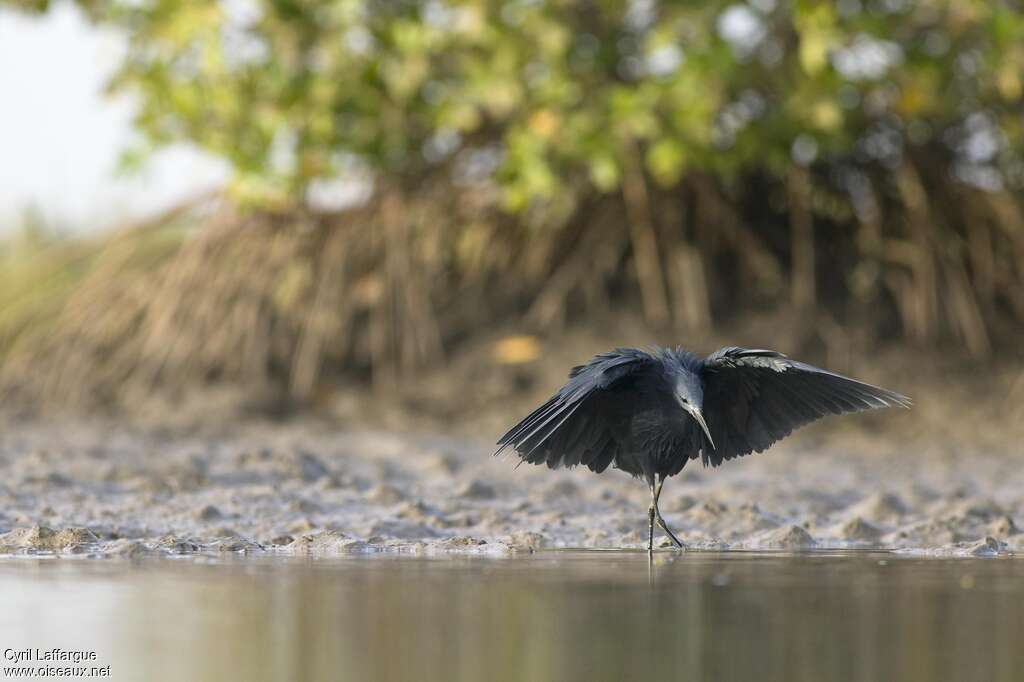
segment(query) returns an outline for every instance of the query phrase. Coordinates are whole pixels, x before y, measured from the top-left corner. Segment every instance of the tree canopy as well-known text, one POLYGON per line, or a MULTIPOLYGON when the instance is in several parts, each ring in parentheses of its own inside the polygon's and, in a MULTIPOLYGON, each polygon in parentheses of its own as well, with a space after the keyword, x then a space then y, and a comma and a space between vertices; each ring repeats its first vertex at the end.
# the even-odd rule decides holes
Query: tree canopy
MULTIPOLYGON (((389 175, 413 184, 426 173, 442 170, 460 182, 497 181, 509 209, 569 198, 583 191, 614 192, 628 170, 640 163, 654 181, 669 187, 690 170, 728 177, 750 167, 782 175, 791 164, 898 165, 907 147, 937 145, 959 180, 989 189, 1021 183, 1024 19, 1016 3, 975 0, 888 0, 711 2, 484 0, 377 1, 341 0, 79 0, 91 18, 123 28, 131 46, 111 88, 138 96, 137 124, 149 147, 186 140, 230 161, 238 171, 238 187, 250 195, 276 199, 284 188, 294 200, 314 182, 356 172, 389 175)), ((44 10, 47 1, 17 0, 14 5, 44 10)))

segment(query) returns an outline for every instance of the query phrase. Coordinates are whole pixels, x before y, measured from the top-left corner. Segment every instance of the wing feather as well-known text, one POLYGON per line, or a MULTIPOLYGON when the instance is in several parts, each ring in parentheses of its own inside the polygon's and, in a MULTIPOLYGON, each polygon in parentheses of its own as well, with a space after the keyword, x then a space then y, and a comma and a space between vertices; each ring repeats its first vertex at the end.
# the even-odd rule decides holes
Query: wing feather
POLYGON ((657 362, 649 353, 635 349, 618 349, 594 357, 587 364, 572 368, 567 382, 555 395, 512 428, 498 440, 495 455, 512 448, 525 462, 537 464, 545 463, 550 467, 585 465, 597 472, 602 472, 615 458, 619 448, 612 429, 617 414, 629 406, 630 400, 622 401, 620 393, 631 385, 632 381, 657 362))
POLYGON ((764 450, 799 427, 823 417, 885 407, 909 407, 912 401, 906 396, 797 361, 771 350, 725 347, 705 358, 701 371, 704 387, 703 411, 717 448, 702 451, 703 463, 715 466, 726 460, 764 450))

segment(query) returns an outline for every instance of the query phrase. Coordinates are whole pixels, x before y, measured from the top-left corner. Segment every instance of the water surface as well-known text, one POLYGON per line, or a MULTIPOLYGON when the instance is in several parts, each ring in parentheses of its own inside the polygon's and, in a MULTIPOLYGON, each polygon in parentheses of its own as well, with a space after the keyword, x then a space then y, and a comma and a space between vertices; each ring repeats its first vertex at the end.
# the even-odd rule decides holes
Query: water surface
POLYGON ((662 679, 727 680, 1024 680, 1024 561, 1010 558, 940 559, 869 553, 807 553, 792 555, 736 552, 661 554, 650 565, 644 553, 547 551, 513 558, 364 556, 332 559, 216 558, 131 562, 28 558, 0 561, 0 649, 59 648, 93 651, 115 680, 475 680, 662 679))

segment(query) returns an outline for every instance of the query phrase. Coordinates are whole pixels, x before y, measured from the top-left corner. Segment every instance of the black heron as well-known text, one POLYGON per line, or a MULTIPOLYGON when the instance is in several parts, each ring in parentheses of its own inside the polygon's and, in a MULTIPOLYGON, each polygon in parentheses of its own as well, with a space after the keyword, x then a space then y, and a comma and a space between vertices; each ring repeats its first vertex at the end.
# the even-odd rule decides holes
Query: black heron
POLYGON ((725 347, 703 358, 680 347, 645 350, 622 348, 601 354, 570 371, 567 383, 553 396, 500 438, 496 455, 511 447, 523 461, 555 468, 582 465, 599 474, 611 465, 647 482, 651 492, 648 551, 652 551, 655 521, 676 546, 683 546, 662 518, 657 504, 666 478, 678 474, 689 460, 700 457, 704 465, 716 467, 727 460, 762 451, 797 428, 822 417, 885 407, 910 407, 911 400, 901 394, 861 382, 794 360, 772 350, 725 347))

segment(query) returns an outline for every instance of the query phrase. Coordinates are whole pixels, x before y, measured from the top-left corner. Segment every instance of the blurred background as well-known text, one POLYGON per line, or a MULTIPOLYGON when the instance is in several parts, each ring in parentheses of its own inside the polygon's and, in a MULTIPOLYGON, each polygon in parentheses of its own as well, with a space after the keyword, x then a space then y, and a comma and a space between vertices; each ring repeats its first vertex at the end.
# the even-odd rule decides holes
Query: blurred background
POLYGON ((116 679, 497 679, 652 678, 847 680, 1022 679, 1024 626, 1021 556, 1024 551, 1024 201, 1024 14, 1019 0, 726 0, 0 0, 0 581, 5 585, 0 634, 7 647, 94 649, 116 679), (912 396, 915 407, 835 420, 802 431, 765 455, 713 470, 691 465, 667 486, 661 507, 692 552, 646 554, 648 490, 621 475, 522 467, 485 455, 490 443, 561 384, 569 368, 610 347, 659 343, 707 353, 724 344, 770 348, 912 396), (543 552, 543 548, 627 549, 620 552, 543 552), (122 561, 55 560, 51 557, 119 557, 122 561))
POLYGON ((0 397, 9 408, 144 411, 147 405, 225 405, 266 415, 310 408, 363 418, 449 422, 529 404, 590 353, 614 344, 679 343, 705 353, 724 342, 771 347, 911 393, 932 429, 971 415, 1004 421, 995 438, 1006 444, 1024 398, 1019 338, 1024 326, 1024 211, 1018 196, 1024 177, 1024 21, 1016 2, 867 0, 710 2, 598 1, 131 0, 0 0, 0 397))

